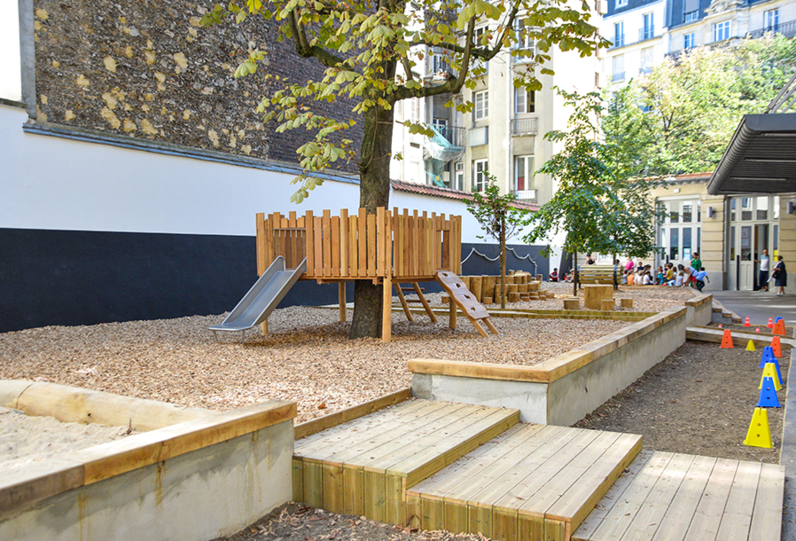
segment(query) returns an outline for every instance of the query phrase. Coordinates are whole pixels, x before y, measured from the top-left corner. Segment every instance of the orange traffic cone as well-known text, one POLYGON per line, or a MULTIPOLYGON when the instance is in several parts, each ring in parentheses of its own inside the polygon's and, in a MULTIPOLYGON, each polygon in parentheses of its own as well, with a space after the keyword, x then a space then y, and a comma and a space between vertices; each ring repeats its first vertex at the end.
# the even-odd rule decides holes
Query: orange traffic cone
POLYGON ((771 345, 775 358, 782 358, 782 352, 780 338, 779 336, 774 336, 772 340, 771 345))
POLYGON ((722 341, 720 348, 734 348, 731 332, 729 329, 724 330, 722 341))
POLYGON ((755 331, 755 332, 760 333, 760 329, 758 326, 755 331))
POLYGON ((718 328, 722 328, 724 326, 722 324, 718 324, 718 328))
POLYGON ((770 316, 767 324, 767 328, 773 328, 774 324, 773 322, 773 318, 771 317, 770 316))
POLYGON ((779 319, 774 325, 772 330, 773 334, 778 335, 782 335, 783 337, 786 333, 784 321, 784 319, 779 319))
POLYGON ((745 318, 744 327, 749 327, 751 326, 749 317, 748 316, 745 318))

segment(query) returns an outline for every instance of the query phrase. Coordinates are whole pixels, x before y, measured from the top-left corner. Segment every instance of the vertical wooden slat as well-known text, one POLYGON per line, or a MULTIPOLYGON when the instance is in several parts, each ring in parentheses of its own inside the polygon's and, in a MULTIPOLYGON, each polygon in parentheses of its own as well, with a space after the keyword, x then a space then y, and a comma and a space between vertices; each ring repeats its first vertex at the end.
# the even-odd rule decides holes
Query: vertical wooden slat
POLYGON ((315 244, 314 248, 315 258, 315 277, 322 277, 324 265, 323 258, 323 236, 322 217, 318 216, 314 218, 314 234, 315 244))
POLYGON ((367 214, 367 233, 368 237, 367 242, 367 262, 368 276, 376 276, 376 236, 377 232, 376 225, 376 214, 367 214))
POLYGON ((386 248, 385 208, 383 207, 378 207, 376 214, 376 274, 379 276, 385 276, 386 248))
POLYGON ((315 249, 314 242, 314 231, 313 227, 314 223, 313 211, 307 211, 304 218, 306 254, 307 260, 307 274, 310 278, 315 276, 314 249, 315 249))
POLYGON ((392 275, 393 269, 393 235, 392 214, 390 210, 386 210, 385 217, 385 239, 386 243, 385 248, 385 270, 386 274, 392 275))
POLYGON ((262 275, 266 267, 265 263, 266 259, 265 234, 265 226, 266 228, 264 213, 256 213, 256 254, 257 272, 258 276, 262 275))
POLYGON ((358 241, 357 237, 358 231, 358 216, 349 216, 349 275, 352 276, 359 276, 358 267, 358 257, 357 253, 358 241))
POLYGON ((331 242, 332 246, 331 250, 332 268, 332 276, 342 276, 340 260, 340 219, 337 215, 331 218, 331 242))
POLYGON ((411 262, 410 258, 411 254, 411 244, 412 240, 411 233, 411 220, 408 209, 404 209, 403 214, 404 240, 402 248, 403 252, 403 271, 402 276, 411 276, 411 262))
POLYGON ((323 234, 323 276, 331 276, 332 265, 331 250, 331 217, 330 210, 326 209, 323 212, 322 224, 323 234))
POLYGON ((414 209, 412 218, 412 246, 415 248, 410 252, 412 264, 411 269, 412 276, 418 276, 419 260, 421 254, 419 250, 420 246, 420 232, 418 216, 418 210, 414 209))
POLYGON ((393 261, 394 267, 393 276, 401 276, 403 258, 402 257, 402 225, 401 217, 396 208, 392 218, 392 226, 394 238, 393 241, 393 261))
POLYGON ((453 273, 453 269, 450 264, 451 258, 450 246, 451 242, 451 235, 450 230, 447 229, 442 231, 442 256, 443 258, 441 264, 442 270, 449 270, 453 273))
POLYGON ((455 267, 454 274, 460 275, 462 271, 461 266, 461 216, 456 216, 456 234, 455 238, 456 246, 454 256, 454 261, 455 267))
POLYGON ((382 340, 385 342, 391 342, 391 324, 392 302, 392 282, 391 277, 388 273, 384 278, 383 283, 383 304, 382 327, 382 340))
POLYGON ((341 209, 340 214, 340 258, 341 276, 346 277, 349 275, 349 221, 347 209, 341 209))
POLYGON ((366 212, 364 208, 359 208, 358 225, 358 276, 367 276, 367 248, 366 250, 367 237, 366 233, 367 223, 366 212))
POLYGON ((338 293, 339 311, 340 321, 345 323, 346 319, 346 282, 342 281, 338 283, 338 293))

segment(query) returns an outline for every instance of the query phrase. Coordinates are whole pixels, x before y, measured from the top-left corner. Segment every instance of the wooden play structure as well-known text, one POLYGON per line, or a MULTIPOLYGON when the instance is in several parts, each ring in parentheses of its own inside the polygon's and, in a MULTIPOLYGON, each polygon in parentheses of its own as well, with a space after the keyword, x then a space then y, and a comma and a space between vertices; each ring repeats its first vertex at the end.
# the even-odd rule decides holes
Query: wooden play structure
POLYGON ((341 322, 346 319, 346 282, 367 280, 383 285, 384 299, 382 339, 389 342, 391 336, 392 289, 395 288, 408 319, 412 320, 404 290, 415 292, 432 321, 436 319, 418 283, 437 280, 450 295, 450 327, 456 328, 456 308, 463 312, 482 336, 488 336, 481 323, 497 335, 486 310, 474 297, 457 275, 461 273, 461 217, 422 213, 378 208, 376 214, 367 214, 364 208, 351 215, 344 208, 336 217, 327 209, 317 216, 309 210, 302 217, 291 211, 287 217, 279 213, 256 215, 257 247, 257 272, 261 276, 281 255, 288 269, 307 268, 298 279, 338 284, 341 322), (411 284, 406 289, 400 284, 411 284))

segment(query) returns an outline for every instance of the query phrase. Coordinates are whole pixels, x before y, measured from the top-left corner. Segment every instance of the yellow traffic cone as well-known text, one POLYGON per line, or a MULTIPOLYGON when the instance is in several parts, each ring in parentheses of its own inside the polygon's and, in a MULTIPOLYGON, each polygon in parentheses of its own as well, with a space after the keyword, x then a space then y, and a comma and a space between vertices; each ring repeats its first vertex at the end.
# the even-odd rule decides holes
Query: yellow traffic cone
POLYGON ((781 390, 782 386, 777 373, 775 363, 766 363, 761 378, 759 389, 762 389, 763 383, 763 379, 766 377, 771 377, 774 383, 775 389, 777 391, 781 390))
POLYGON ((756 349, 754 345, 753 340, 750 339, 746 347, 746 351, 756 351, 756 349))
POLYGON ((753 416, 746 438, 743 443, 744 445, 765 448, 772 448, 773 444, 771 438, 767 413, 766 408, 755 408, 753 416))

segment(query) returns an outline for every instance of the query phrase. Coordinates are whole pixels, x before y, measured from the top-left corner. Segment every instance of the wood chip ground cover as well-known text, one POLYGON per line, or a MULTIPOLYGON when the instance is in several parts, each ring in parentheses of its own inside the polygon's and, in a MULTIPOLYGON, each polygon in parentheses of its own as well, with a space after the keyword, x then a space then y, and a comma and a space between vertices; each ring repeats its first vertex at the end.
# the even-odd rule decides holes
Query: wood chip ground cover
POLYGON ((291 307, 275 311, 269 319, 270 334, 264 337, 252 329, 241 344, 238 333, 222 336, 217 344, 207 327, 221 322, 224 316, 198 316, 166 320, 124 322, 74 327, 48 327, 0 334, 0 378, 45 381, 192 406, 226 410, 266 399, 295 400, 298 404, 298 423, 408 387, 412 381, 405 365, 410 358, 433 358, 466 361, 532 365, 629 325, 620 321, 493 318, 502 336, 482 339, 461 314, 457 330, 449 330, 447 316, 441 316, 434 325, 422 314, 411 325, 400 312, 393 315, 393 341, 387 344, 375 339, 347 340, 349 323, 337 323, 338 311, 305 307, 291 307))

